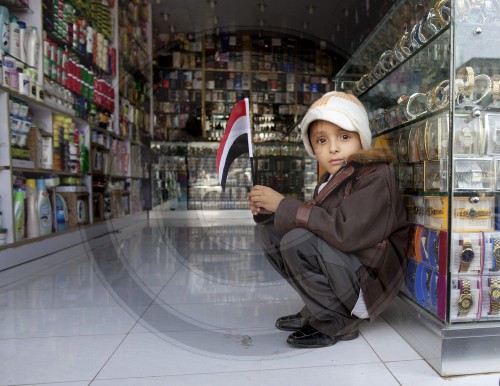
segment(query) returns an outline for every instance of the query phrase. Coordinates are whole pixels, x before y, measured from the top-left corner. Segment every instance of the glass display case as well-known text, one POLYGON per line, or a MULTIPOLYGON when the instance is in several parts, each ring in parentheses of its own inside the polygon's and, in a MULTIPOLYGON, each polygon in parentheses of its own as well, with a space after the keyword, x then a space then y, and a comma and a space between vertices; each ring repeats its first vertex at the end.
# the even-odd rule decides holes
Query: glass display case
POLYGON ((498 220, 499 195, 498 182, 500 151, 500 54, 491 48, 500 43, 500 2, 479 0, 439 1, 397 1, 386 17, 337 75, 340 84, 359 97, 368 110, 375 145, 391 149, 395 157, 394 167, 411 226, 408 249, 409 266, 402 294, 388 313, 388 320, 442 376, 500 371, 500 361, 490 354, 500 347, 500 227, 498 220))

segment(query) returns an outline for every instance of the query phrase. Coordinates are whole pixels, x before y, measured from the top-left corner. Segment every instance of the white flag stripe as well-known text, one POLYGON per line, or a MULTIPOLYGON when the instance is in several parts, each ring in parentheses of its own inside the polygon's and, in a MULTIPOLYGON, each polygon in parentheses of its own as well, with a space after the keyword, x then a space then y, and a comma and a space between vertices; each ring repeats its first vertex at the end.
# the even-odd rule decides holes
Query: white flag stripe
POLYGON ((251 160, 252 163, 253 161, 253 147, 252 138, 251 127, 250 116, 249 103, 249 99, 245 98, 246 113, 246 117, 248 130, 248 141, 249 157, 251 160))
MULTIPOLYGON (((235 121, 227 138, 225 145, 224 150, 221 156, 220 165, 225 165, 226 162, 227 154, 231 148, 234 142, 240 135, 245 134, 249 134, 248 129, 248 115, 239 118, 235 121)), ((219 181, 222 181, 222 177, 224 170, 223 166, 219 170, 219 181)))

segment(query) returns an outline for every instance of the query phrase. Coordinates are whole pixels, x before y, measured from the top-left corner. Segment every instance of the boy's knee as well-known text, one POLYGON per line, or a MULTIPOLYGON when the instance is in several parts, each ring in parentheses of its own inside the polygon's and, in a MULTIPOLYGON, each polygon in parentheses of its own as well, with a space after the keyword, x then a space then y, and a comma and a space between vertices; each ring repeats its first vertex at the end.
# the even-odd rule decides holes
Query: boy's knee
POLYGON ((285 249, 288 247, 295 246, 295 247, 303 243, 307 242, 311 240, 311 236, 315 236, 311 231, 301 228, 295 228, 285 234, 281 240, 280 245, 280 249, 285 249))

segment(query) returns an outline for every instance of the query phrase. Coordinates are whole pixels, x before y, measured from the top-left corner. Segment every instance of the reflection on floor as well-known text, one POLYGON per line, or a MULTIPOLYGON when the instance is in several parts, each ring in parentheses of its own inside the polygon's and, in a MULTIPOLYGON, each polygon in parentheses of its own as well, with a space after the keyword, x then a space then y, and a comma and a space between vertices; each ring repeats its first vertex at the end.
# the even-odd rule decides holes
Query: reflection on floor
POLYGON ((311 384, 360 385, 498 385, 499 373, 442 379, 381 317, 377 322, 362 325, 360 338, 323 349, 299 350, 286 345, 287 333, 273 328, 277 317, 297 311, 302 305, 300 299, 281 277, 273 271, 260 250, 254 224, 247 211, 167 211, 152 213, 150 220, 10 270, 0 272, 0 385, 204 385, 301 385, 306 381, 311 384))

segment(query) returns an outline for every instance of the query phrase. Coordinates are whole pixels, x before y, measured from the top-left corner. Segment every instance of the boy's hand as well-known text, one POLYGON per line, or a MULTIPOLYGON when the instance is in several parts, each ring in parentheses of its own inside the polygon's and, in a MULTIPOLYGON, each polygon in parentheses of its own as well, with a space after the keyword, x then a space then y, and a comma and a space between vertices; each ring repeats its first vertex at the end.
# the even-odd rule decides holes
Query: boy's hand
POLYGON ((266 213, 266 211, 272 213, 276 212, 279 205, 284 196, 271 188, 260 185, 255 185, 252 189, 247 198, 250 204, 250 209, 253 215, 256 215, 260 213, 266 213))

